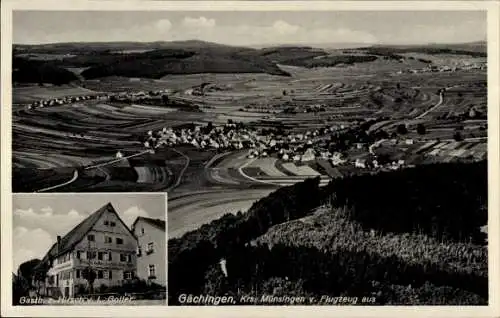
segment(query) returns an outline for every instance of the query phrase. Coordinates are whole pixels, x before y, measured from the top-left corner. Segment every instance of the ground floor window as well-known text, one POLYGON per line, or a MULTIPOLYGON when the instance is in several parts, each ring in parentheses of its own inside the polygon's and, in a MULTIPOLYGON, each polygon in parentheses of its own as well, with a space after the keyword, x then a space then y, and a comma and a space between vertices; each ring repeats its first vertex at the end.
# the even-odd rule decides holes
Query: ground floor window
POLYGON ((155 277, 155 266, 154 264, 150 264, 148 267, 148 274, 149 272, 148 276, 151 277, 155 277))
POLYGON ((129 280, 132 279, 132 272, 128 271, 124 271, 123 274, 123 279, 129 280))

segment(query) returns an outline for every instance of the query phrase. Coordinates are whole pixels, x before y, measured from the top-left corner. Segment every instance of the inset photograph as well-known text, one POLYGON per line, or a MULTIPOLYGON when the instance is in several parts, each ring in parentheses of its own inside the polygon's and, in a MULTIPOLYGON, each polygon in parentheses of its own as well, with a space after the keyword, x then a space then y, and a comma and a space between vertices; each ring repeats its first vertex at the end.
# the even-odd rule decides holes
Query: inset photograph
POLYGON ((166 195, 145 193, 104 194, 100 193, 71 194, 19 194, 13 196, 13 281, 13 305, 166 305, 166 195))

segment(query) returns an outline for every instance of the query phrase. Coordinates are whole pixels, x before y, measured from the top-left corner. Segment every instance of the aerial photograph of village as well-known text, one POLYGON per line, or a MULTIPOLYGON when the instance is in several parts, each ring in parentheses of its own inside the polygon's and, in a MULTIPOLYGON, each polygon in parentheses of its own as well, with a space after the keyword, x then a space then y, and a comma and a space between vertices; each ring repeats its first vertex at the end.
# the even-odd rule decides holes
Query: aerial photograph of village
POLYGON ((216 12, 21 11, 13 13, 12 191, 17 193, 168 192, 168 305, 276 305, 280 304, 371 305, 488 305, 488 296, 487 63, 486 13, 482 11, 452 11, 216 12))

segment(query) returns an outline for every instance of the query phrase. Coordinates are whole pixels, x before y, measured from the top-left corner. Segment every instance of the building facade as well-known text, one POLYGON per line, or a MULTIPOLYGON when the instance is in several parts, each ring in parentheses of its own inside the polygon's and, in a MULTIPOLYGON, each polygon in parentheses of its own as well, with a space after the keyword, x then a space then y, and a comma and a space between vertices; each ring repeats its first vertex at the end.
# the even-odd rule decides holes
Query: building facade
POLYGON ((164 220, 154 219, 143 217, 138 217, 132 225, 132 231, 138 240, 137 259, 137 274, 138 278, 164 286, 166 286, 166 265, 166 255, 167 251, 166 244, 166 224, 164 220))
POLYGON ((74 297, 80 294, 88 293, 90 285, 87 279, 90 275, 96 277, 92 285, 94 290, 109 287, 120 286, 136 277, 137 259, 136 253, 137 245, 137 239, 120 218, 111 204, 109 203, 84 220, 63 237, 58 236, 57 241, 48 252, 41 265, 47 269, 44 283, 45 295, 59 297, 74 297))

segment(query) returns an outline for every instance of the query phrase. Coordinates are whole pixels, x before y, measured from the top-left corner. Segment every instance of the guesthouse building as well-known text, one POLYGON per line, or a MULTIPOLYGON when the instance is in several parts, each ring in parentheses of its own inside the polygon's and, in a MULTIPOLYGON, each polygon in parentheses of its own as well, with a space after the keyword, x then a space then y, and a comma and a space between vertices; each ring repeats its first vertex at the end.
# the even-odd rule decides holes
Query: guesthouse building
POLYGON ((86 294, 98 288, 120 286, 136 277, 137 259, 136 253, 137 245, 137 239, 119 216, 113 206, 108 203, 82 221, 64 236, 57 236, 57 240, 47 253, 42 261, 36 269, 43 272, 44 281, 38 283, 43 286, 42 295, 54 297, 75 297, 82 294, 86 294), (87 278, 94 277, 94 280, 87 278))

